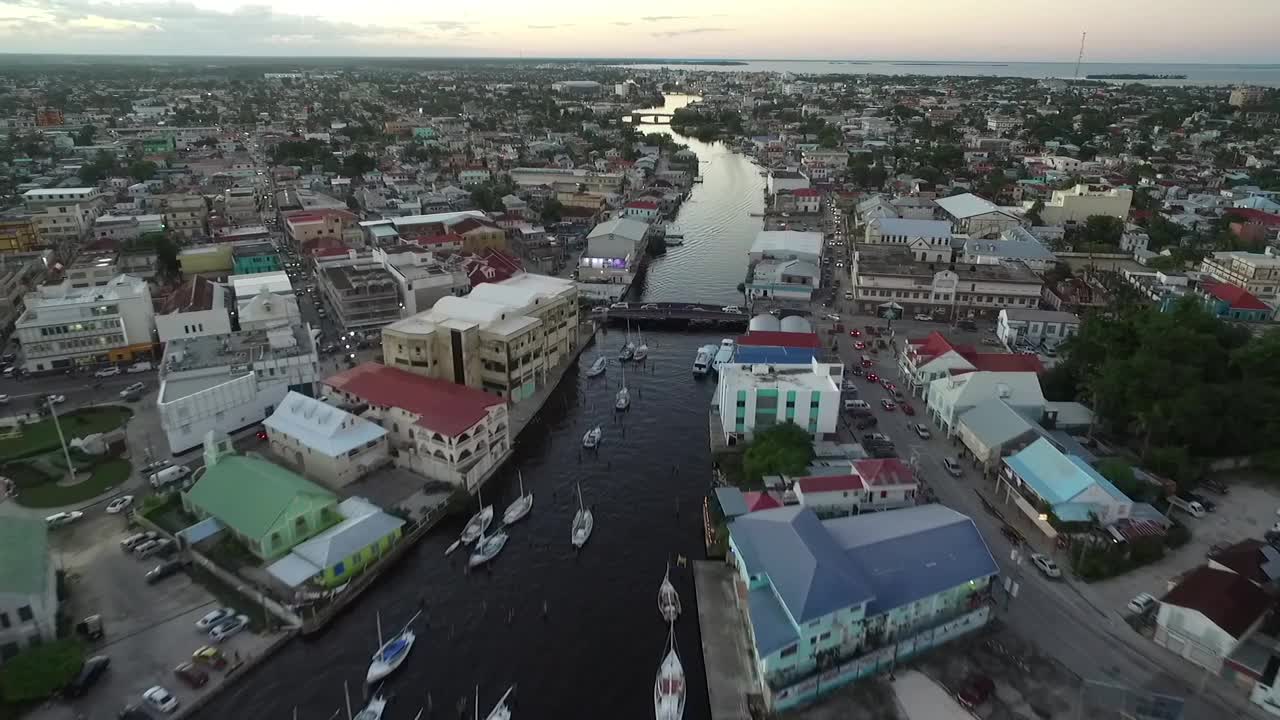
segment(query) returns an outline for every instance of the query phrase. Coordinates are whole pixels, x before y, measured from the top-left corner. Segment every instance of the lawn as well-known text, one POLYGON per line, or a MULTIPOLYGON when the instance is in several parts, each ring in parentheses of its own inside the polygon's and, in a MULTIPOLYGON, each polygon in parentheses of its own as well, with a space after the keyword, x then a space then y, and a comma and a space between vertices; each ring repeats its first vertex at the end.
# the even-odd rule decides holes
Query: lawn
POLYGON ((71 486, 59 486, 54 479, 39 485, 22 487, 17 498, 20 504, 28 507, 43 508, 56 507, 75 504, 89 500, 124 482, 129 477, 130 467, 128 461, 118 458, 107 460, 96 466, 90 479, 71 486))
MULTIPOLYGON (((82 437, 89 434, 113 430, 124 424, 132 416, 132 411, 124 407, 109 406, 82 409, 59 417, 62 429, 68 441, 73 437, 82 437)), ((24 425, 21 437, 0 439, 0 461, 25 457, 60 448, 58 433, 52 418, 24 425)))

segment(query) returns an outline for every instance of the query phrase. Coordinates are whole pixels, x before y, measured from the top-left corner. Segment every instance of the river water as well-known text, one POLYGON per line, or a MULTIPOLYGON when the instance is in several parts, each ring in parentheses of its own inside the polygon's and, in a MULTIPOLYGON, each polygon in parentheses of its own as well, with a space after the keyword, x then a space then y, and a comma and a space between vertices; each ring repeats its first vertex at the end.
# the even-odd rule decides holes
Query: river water
MULTIPOLYGON (((600 337, 602 350, 612 359, 606 376, 592 380, 581 375, 597 350, 588 350, 578 374, 570 373, 518 441, 513 461, 485 489, 498 514, 517 495, 516 468, 535 497, 533 513, 510 531, 510 543, 488 569, 466 575, 464 552, 442 556, 461 524, 444 525, 423 542, 317 638, 297 640, 198 713, 199 720, 250 719, 290 720, 294 708, 303 720, 329 720, 342 705, 344 681, 358 699, 369 657, 377 646, 375 612, 380 612, 384 628, 398 627, 423 605, 417 644, 407 662, 386 684, 392 696, 386 720, 411 720, 430 696, 436 718, 456 718, 459 701, 470 703, 478 684, 483 716, 510 684, 517 684, 516 720, 652 719, 652 686, 667 633, 656 607, 656 593, 668 558, 703 558, 701 504, 710 484, 707 408, 715 382, 694 380, 690 369, 697 347, 720 337, 685 333, 644 333, 651 353, 644 366, 628 365, 626 381, 634 399, 630 412, 615 414, 611 401, 622 377, 615 358, 623 333, 616 330, 600 337), (568 543, 577 482, 595 515, 595 532, 580 553, 568 543), (598 424, 605 432, 601 448, 594 453, 581 450, 581 435, 598 424)), ((715 302, 736 300, 750 243, 759 227, 762 180, 752 164, 719 146, 677 137, 699 154, 705 179, 679 213, 687 244, 652 263, 643 297, 715 302)), ((691 570, 672 566, 672 579, 685 605, 675 633, 690 685, 685 718, 705 720, 709 713, 691 570)), ((687 100, 669 97, 668 108, 687 100)))

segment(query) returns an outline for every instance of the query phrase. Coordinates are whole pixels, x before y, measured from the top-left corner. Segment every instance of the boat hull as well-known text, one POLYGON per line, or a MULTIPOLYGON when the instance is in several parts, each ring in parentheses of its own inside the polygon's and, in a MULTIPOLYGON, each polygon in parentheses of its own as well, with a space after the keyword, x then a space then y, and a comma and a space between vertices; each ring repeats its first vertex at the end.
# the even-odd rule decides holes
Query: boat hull
POLYGON ((517 522, 527 516, 531 510, 533 503, 533 496, 532 493, 513 502, 504 513, 503 518, 504 524, 509 526, 517 522))
POLYGON ((593 516, 590 510, 580 509, 575 515, 571 532, 571 542, 575 548, 579 548, 583 547, 589 539, 593 530, 593 516))

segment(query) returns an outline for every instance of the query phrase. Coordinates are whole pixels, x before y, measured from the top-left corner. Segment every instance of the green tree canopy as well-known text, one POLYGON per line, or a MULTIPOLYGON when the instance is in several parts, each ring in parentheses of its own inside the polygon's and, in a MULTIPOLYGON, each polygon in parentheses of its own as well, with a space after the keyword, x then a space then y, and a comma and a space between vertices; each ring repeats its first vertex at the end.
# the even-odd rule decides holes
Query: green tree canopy
POLYGON ((145 182, 154 178, 158 169, 156 163, 146 160, 140 160, 132 163, 128 166, 127 173, 135 182, 145 182))
POLYGON ((757 430, 744 455, 743 467, 745 476, 750 483, 758 483, 764 475, 797 475, 804 472, 812 458, 812 436, 794 423, 784 422, 766 429, 757 430))
POLYGON ((23 651, 0 666, 0 695, 7 701, 13 703, 27 702, 49 698, 74 678, 83 665, 84 649, 77 640, 66 639, 40 645, 23 651))

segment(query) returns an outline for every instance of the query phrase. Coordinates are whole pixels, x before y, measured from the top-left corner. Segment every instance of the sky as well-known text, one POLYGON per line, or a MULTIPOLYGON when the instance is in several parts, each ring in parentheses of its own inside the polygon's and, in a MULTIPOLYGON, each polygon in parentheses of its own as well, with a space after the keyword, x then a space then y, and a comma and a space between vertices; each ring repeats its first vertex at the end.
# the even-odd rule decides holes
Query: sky
POLYGON ((821 0, 792 4, 775 0, 651 0, 638 4, 577 0, 466 0, 462 2, 406 2, 402 0, 286 0, 268 3, 239 0, 0 0, 0 52, 100 54, 472 57, 608 57, 1015 61, 1075 62, 1081 31, 1088 31, 1085 62, 1280 63, 1275 31, 1280 25, 1280 0, 821 0))

